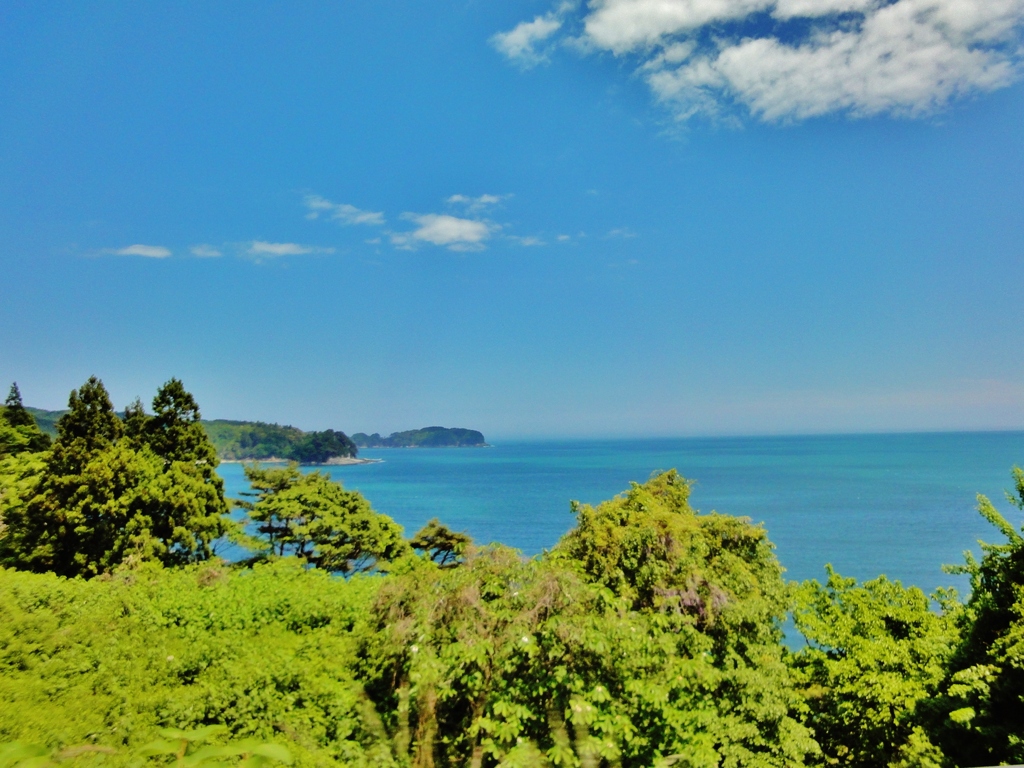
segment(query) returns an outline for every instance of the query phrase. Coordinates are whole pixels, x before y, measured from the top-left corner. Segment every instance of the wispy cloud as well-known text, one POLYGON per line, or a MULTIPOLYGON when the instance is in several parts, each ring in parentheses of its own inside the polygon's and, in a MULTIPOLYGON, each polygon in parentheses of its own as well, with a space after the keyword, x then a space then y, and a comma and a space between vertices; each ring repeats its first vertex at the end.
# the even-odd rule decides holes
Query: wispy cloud
POLYGON ((491 44, 511 61, 524 69, 528 69, 548 61, 548 48, 545 44, 562 26, 562 22, 557 13, 553 12, 543 16, 537 16, 532 21, 520 23, 510 31, 493 35, 490 40, 491 44))
POLYGON ((509 239, 525 247, 538 247, 547 245, 547 243, 541 238, 534 236, 509 236, 509 239))
POLYGON ((737 107, 766 122, 785 122, 832 114, 860 117, 883 114, 912 117, 934 113, 958 98, 1005 87, 1020 77, 1024 68, 1024 0, 601 0, 572 11, 564 6, 492 38, 493 45, 521 66, 543 60, 558 34, 575 30, 581 49, 631 57, 656 98, 684 120, 696 115, 725 118, 737 107))
POLYGON ((118 249, 107 249, 105 253, 122 256, 136 256, 148 258, 156 258, 160 259, 172 256, 172 251, 166 247, 142 244, 134 244, 132 245, 118 249))
POLYGON ((459 194, 455 194, 446 199, 446 203, 450 205, 462 207, 467 213, 479 213, 498 204, 503 200, 510 198, 512 195, 503 195, 485 194, 475 197, 459 194))
POLYGON ((213 258, 223 256, 222 251, 215 247, 207 244, 201 244, 190 247, 190 253, 194 256, 202 258, 213 258))
POLYGON ((314 254, 326 254, 333 253, 335 249, 291 243, 279 243, 263 241, 252 241, 246 251, 247 255, 264 258, 314 254))
MULTIPOLYGON (((485 193, 474 195, 458 193, 443 199, 450 212, 403 213, 397 218, 413 224, 415 228, 405 231, 388 228, 383 229, 382 233, 394 248, 411 251, 424 246, 436 246, 460 252, 485 250, 488 242, 503 230, 503 226, 495 222, 489 214, 504 202, 512 198, 512 194, 485 193)), ((368 224, 380 226, 385 224, 384 212, 366 211, 347 204, 338 204, 317 195, 307 195, 304 199, 308 220, 323 216, 338 220, 345 224, 368 224)), ((296 255, 309 252, 310 246, 256 242, 246 252, 252 256, 296 255)), ((548 244, 541 238, 536 236, 503 235, 503 239, 525 246, 539 246, 548 244)), ((365 238, 364 244, 375 245, 381 244, 381 237, 365 238)))
POLYGON ((637 237, 636 233, 628 228, 616 228, 609 230, 605 237, 609 239, 629 239, 637 237))
POLYGON ((391 243, 400 248, 413 248, 420 243, 427 243, 448 248, 454 251, 476 251, 484 249, 484 244, 499 226, 481 220, 462 218, 445 214, 419 214, 405 213, 402 218, 413 222, 419 226, 410 233, 391 233, 391 243))
POLYGON ((360 209, 352 205, 344 203, 334 203, 318 195, 308 195, 303 199, 308 212, 305 218, 313 220, 317 219, 322 215, 329 219, 337 221, 344 225, 353 225, 357 224, 381 226, 386 223, 383 212, 375 212, 360 209))

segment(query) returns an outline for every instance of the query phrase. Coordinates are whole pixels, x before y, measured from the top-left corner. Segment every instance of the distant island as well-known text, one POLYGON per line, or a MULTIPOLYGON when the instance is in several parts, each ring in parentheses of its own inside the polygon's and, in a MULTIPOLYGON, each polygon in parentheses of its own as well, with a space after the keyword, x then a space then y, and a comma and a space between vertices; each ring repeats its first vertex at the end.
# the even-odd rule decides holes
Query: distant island
POLYGON ((362 448, 475 447, 488 447, 482 433, 475 430, 460 428, 448 428, 436 426, 394 433, 385 438, 377 433, 370 435, 361 432, 351 435, 355 445, 362 448))
MULTIPOLYGON (((210 437, 220 459, 224 461, 296 461, 302 464, 340 464, 362 462, 357 456, 359 448, 345 433, 331 429, 307 432, 292 426, 235 420, 202 420, 201 423, 210 437)), ((66 411, 50 411, 34 408, 26 408, 35 419, 41 431, 56 438, 56 422, 66 411)))

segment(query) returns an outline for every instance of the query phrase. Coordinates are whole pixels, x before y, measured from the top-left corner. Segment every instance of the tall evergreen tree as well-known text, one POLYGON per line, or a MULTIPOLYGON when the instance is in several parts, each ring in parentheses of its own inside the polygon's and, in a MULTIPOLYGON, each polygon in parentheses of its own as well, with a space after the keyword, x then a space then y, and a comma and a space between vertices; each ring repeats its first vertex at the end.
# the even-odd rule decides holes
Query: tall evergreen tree
POLYGON ((79 389, 71 391, 68 402, 68 411, 56 422, 57 437, 53 444, 53 449, 47 464, 47 475, 53 477, 69 477, 81 472, 93 456, 98 452, 112 448, 123 432, 123 426, 115 411, 105 386, 97 377, 91 376, 79 389))
POLYGON ((6 399, 4 409, 0 413, 0 456, 24 453, 36 453, 48 450, 51 444, 50 437, 40 430, 34 418, 23 405, 20 392, 16 383, 13 383, 6 399))
POLYGON ((127 429, 115 412, 103 383, 93 377, 69 397, 69 412, 58 421, 58 436, 41 477, 26 500, 5 512, 6 533, 1 554, 3 564, 39 571, 53 571, 64 576, 90 576, 107 572, 125 562, 156 560, 170 565, 210 558, 214 542, 231 529, 222 481, 213 471, 217 460, 198 423, 198 406, 177 380, 170 381, 157 396, 158 415, 150 420, 138 402, 127 410, 127 429), (160 418, 157 428, 149 428, 160 418))
POLYGON ((31 414, 26 410, 22 402, 21 394, 16 382, 11 385, 6 401, 3 416, 7 423, 12 427, 35 426, 35 421, 31 414))
POLYGON ((146 443, 146 434, 149 418, 141 399, 137 398, 125 408, 123 420, 124 428, 124 437, 136 450, 146 443))
POLYGON ((217 465, 216 451, 200 421, 202 416, 194 396, 186 390, 180 380, 172 378, 159 389, 152 403, 154 415, 145 422, 145 440, 155 453, 167 462, 182 461, 203 467, 205 476, 212 476, 213 470, 217 465))
POLYGON ((92 376, 77 390, 72 390, 69 397, 68 410, 57 422, 57 438, 54 444, 56 461, 70 460, 80 462, 91 453, 111 447, 123 435, 123 424, 117 415, 105 386, 97 377, 92 376))

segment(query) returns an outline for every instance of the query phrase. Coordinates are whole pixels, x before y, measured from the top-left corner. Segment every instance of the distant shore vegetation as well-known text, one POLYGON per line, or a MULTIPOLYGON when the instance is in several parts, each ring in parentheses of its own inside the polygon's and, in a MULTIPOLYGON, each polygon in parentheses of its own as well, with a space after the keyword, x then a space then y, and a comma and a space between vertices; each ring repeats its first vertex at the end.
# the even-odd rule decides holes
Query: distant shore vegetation
POLYGON ((359 448, 344 432, 331 430, 305 432, 294 427, 258 422, 212 420, 202 422, 221 460, 289 460, 304 464, 325 464, 336 458, 356 458, 359 448))
MULTIPOLYGON (((344 432, 331 429, 319 431, 305 431, 292 426, 240 420, 204 420, 199 421, 207 433, 219 458, 225 461, 294 461, 303 465, 332 464, 338 459, 356 459, 359 448, 459 447, 487 447, 483 433, 476 430, 435 426, 393 433, 387 437, 376 434, 357 433, 349 437, 344 432)), ((52 411, 22 406, 23 411, 33 418, 39 431, 53 439, 57 434, 57 423, 68 411, 52 411)), ((125 412, 117 412, 122 418, 125 412)))
MULTIPOLYGON (((597 506, 572 503, 576 524, 552 549, 530 559, 500 544, 481 545, 434 519, 413 536, 324 472, 248 464, 249 490, 234 518, 217 472, 217 453, 193 397, 176 378, 159 388, 148 412, 139 401, 117 414, 101 381, 93 377, 72 393, 52 440, 36 426, 14 386, 0 415, 0 761, 3 768, 80 765, 266 768, 270 765, 513 768, 517 766, 747 768, 854 766, 858 768, 947 768, 1024 762, 1024 536, 982 495, 977 506, 1001 540, 954 569, 972 580, 968 598, 943 590, 931 596, 883 576, 861 583, 828 569, 825 582, 787 583, 766 531, 746 518, 692 510, 689 482, 674 471, 662 472, 597 506), (243 543, 252 557, 230 564, 216 555, 225 542, 243 543), (787 617, 807 642, 795 651, 782 641, 787 617)), ((1010 503, 1024 511, 1024 471, 1014 467, 1010 503)))
POLYGON ((352 439, 357 446, 363 448, 406 448, 429 447, 488 447, 483 434, 476 430, 461 428, 448 428, 436 426, 419 429, 393 433, 386 438, 377 433, 370 434, 358 433, 352 434, 352 439))
MULTIPOLYGON (((343 432, 330 429, 319 431, 304 431, 295 427, 261 422, 230 420, 199 420, 200 425, 207 433, 218 457, 227 461, 295 461, 303 465, 327 464, 338 458, 356 458, 359 447, 343 432)), ((41 432, 56 438, 58 421, 69 411, 49 411, 28 407, 24 410, 33 417, 41 432)), ((125 412, 118 412, 118 417, 124 417, 125 412)))

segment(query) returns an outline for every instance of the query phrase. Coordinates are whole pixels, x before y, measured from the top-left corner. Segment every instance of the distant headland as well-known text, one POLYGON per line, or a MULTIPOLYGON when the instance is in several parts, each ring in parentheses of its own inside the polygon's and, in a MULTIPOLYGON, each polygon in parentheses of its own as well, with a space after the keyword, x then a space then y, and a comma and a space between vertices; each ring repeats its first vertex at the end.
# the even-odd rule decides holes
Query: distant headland
MULTIPOLYGON (((253 461, 275 462, 294 461, 306 465, 322 464, 333 465, 369 463, 373 460, 357 459, 358 447, 344 432, 329 429, 321 431, 304 431, 292 426, 249 421, 205 419, 201 422, 216 450, 219 459, 226 462, 253 461)), ((67 411, 49 411, 33 408, 27 408, 43 432, 56 437, 56 421, 67 411)))
POLYGON ((360 432, 352 435, 352 439, 358 448, 427 448, 450 447, 489 447, 482 433, 478 431, 464 428, 448 428, 436 426, 419 429, 393 433, 386 438, 377 433, 370 435, 360 432))
MULTIPOLYGON (((395 433, 387 437, 357 433, 349 437, 343 432, 330 429, 319 431, 304 431, 293 426, 251 421, 205 420, 201 422, 216 450, 219 460, 227 462, 254 461, 272 462, 295 461, 305 465, 319 464, 336 465, 370 463, 376 460, 357 458, 359 448, 391 448, 488 447, 483 434, 476 430, 435 426, 395 433)), ((56 421, 67 411, 50 411, 28 407, 43 433, 56 437, 56 421)))

